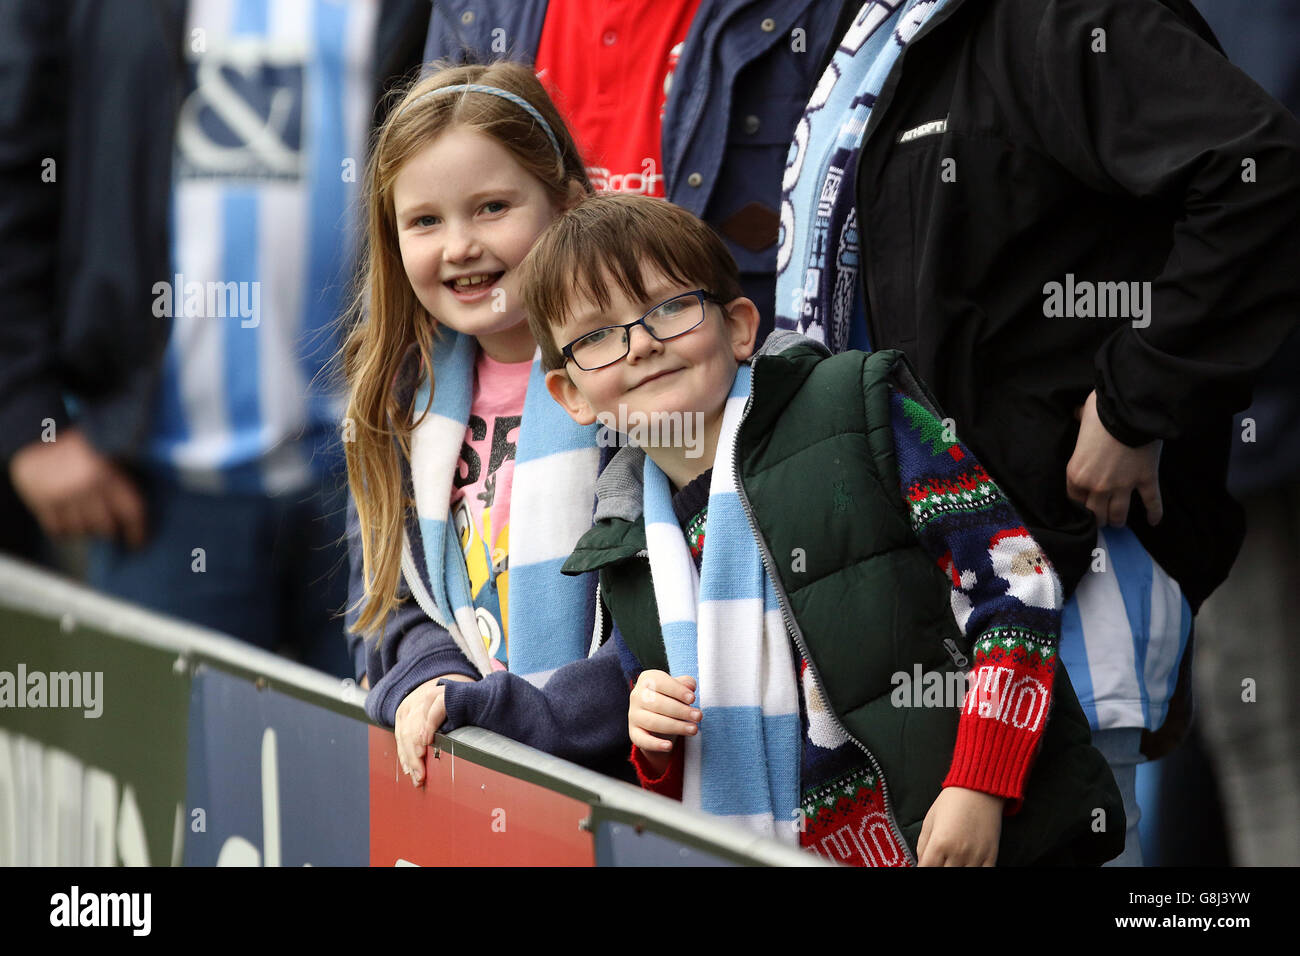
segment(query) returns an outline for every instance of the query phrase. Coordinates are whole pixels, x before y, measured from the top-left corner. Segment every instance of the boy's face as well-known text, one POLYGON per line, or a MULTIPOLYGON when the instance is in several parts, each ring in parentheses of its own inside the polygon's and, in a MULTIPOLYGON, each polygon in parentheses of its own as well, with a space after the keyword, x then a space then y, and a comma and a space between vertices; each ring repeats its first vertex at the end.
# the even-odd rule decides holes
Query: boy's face
MULTIPOLYGON (((578 424, 592 424, 603 412, 617 421, 648 421, 651 414, 664 412, 703 413, 706 423, 720 417, 739 364, 753 353, 759 320, 758 311, 750 299, 739 298, 725 304, 706 300, 704 321, 693 330, 667 341, 657 341, 642 325, 630 329, 628 356, 610 365, 587 372, 571 361, 547 374, 548 390, 578 424)), ((631 302, 622 290, 610 282, 611 306, 603 312, 592 302, 576 299, 564 324, 551 330, 559 348, 596 329, 634 322, 652 308, 670 298, 700 288, 699 284, 681 286, 664 277, 656 267, 641 267, 647 300, 631 302)))

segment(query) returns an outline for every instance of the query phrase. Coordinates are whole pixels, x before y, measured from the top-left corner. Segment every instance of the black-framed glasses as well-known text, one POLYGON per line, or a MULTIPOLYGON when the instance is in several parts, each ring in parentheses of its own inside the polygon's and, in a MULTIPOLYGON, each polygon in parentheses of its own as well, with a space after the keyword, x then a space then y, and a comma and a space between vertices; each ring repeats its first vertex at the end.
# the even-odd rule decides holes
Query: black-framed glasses
POLYGON ((720 301, 703 289, 676 295, 653 307, 635 321, 623 325, 604 327, 585 334, 562 348, 561 353, 584 371, 593 371, 621 361, 629 353, 632 329, 639 324, 656 340, 663 342, 685 334, 697 328, 705 319, 705 301, 720 301))

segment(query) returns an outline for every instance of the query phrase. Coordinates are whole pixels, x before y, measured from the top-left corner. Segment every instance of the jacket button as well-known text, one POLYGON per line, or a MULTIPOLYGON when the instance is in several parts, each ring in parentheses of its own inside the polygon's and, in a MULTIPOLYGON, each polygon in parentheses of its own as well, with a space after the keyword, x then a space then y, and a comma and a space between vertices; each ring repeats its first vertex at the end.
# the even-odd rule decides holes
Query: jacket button
POLYGON ((776 23, 774 19, 769 17, 762 20, 760 24, 760 27, 763 32, 770 32, 774 31, 776 27, 776 23))
POLYGON ((467 10, 462 13, 460 18, 462 23, 467 25, 473 23, 476 14, 471 10, 467 10))
POLYGON ((701 174, 697 172, 692 172, 687 178, 688 185, 692 187, 698 187, 703 183, 703 178, 701 174))
POLYGON ((756 115, 747 115, 744 120, 744 128, 746 133, 751 135, 755 134, 759 130, 761 123, 760 118, 756 115))

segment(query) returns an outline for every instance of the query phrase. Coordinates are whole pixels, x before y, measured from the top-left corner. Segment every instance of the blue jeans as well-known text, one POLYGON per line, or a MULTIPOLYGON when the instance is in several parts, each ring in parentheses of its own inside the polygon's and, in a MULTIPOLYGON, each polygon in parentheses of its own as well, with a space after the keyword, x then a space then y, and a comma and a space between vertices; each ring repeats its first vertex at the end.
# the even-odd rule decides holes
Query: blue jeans
POLYGON ((115 542, 96 540, 90 549, 87 577, 93 587, 142 606, 226 633, 267 650, 282 652, 310 666, 342 678, 353 676, 340 614, 347 598, 347 553, 344 539, 346 492, 315 488, 281 496, 203 494, 190 491, 154 475, 143 480, 142 492, 146 498, 148 540, 141 551, 132 551, 115 542))
POLYGON ((1102 865, 1113 866, 1139 867, 1143 865, 1141 846, 1139 841, 1138 826, 1141 815, 1136 796, 1136 766, 1146 759, 1140 752, 1142 728, 1117 728, 1108 730, 1094 731, 1092 735, 1093 746, 1104 756, 1116 780, 1122 799, 1126 820, 1125 846, 1120 856, 1102 865))

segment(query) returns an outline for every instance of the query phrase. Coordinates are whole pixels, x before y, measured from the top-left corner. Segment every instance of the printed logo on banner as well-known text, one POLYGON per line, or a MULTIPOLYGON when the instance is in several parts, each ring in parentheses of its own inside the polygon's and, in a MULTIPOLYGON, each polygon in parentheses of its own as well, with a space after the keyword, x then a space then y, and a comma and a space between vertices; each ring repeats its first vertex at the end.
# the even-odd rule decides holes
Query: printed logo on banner
POLYGON ((190 90, 179 111, 177 127, 177 174, 184 178, 235 178, 261 180, 298 180, 303 172, 304 65, 306 52, 300 45, 258 37, 239 37, 219 47, 213 46, 189 64, 190 90))
POLYGON ((210 669, 196 673, 191 701, 186 825, 184 859, 186 866, 239 865, 251 866, 367 865, 369 806, 367 778, 367 724, 271 690, 260 690, 244 681, 210 669))
POLYGON ((0 866, 138 866, 180 864, 189 681, 187 670, 177 668, 175 655, 98 629, 112 616, 86 612, 71 595, 50 599, 42 615, 0 607, 0 682, 0 866))
MULTIPOLYGON (((157 859, 150 856, 145 820, 135 788, 105 769, 84 763, 72 754, 29 737, 0 729, 0 866, 148 866, 180 863, 182 807, 175 805, 175 825, 155 834, 156 842, 165 846, 170 839, 171 859, 157 859)), ((155 826, 166 821, 155 814, 149 818, 155 826)))

